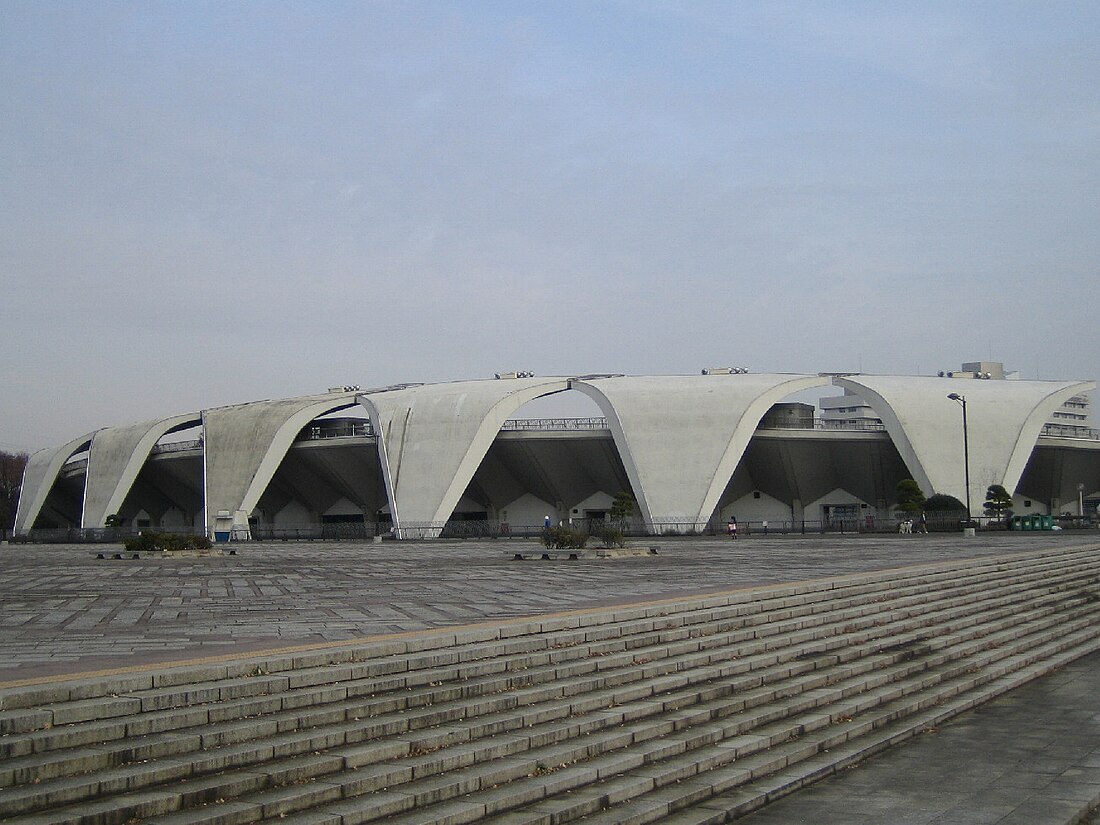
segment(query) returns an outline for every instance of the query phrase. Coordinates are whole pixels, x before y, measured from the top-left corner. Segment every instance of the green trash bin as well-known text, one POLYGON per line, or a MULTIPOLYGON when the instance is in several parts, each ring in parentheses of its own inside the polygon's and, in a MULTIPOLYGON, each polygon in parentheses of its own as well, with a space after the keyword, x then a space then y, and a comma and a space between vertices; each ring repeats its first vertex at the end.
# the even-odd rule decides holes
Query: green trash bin
POLYGON ((1048 531, 1053 530, 1053 516, 1049 515, 1041 515, 1037 517, 1040 525, 1037 529, 1048 531))

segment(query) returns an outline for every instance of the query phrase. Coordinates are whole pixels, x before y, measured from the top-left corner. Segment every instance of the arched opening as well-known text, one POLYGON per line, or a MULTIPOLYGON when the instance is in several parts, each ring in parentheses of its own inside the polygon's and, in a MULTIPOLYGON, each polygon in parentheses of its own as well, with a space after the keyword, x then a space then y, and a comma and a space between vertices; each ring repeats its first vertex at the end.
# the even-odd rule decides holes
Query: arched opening
POLYGON ((573 389, 532 400, 518 409, 501 428, 464 493, 443 534, 537 535, 547 523, 585 527, 605 520, 615 494, 630 490, 630 483, 608 426, 594 400, 573 389))

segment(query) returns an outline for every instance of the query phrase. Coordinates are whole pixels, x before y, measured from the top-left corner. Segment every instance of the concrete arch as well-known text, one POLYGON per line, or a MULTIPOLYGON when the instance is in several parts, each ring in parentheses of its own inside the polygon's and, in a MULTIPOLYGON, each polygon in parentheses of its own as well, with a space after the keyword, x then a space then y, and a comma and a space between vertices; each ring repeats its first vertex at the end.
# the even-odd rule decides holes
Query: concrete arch
POLYGON ((400 538, 436 537, 450 516, 505 421, 524 404, 539 397, 569 389, 567 378, 518 378, 424 385, 377 393, 364 393, 358 400, 368 409, 376 433, 395 533, 400 538))
POLYGON ((355 406, 355 392, 343 392, 324 395, 251 403, 202 411, 204 438, 204 457, 205 519, 208 531, 213 532, 219 512, 228 512, 234 530, 242 533, 248 531, 248 519, 297 434, 313 419, 328 413, 355 406))
POLYGON ((834 383, 864 398, 878 414, 912 475, 926 494, 947 493, 965 501, 967 496, 963 457, 963 437, 960 408, 946 396, 951 392, 965 396, 967 404, 970 470, 970 500, 977 511, 990 484, 1001 484, 1010 492, 1015 491, 1045 422, 1060 405, 1074 395, 1094 389, 1095 382, 993 380, 895 376, 837 377, 834 383))
POLYGON ((40 450, 31 455, 25 468, 15 523, 15 533, 24 533, 33 527, 62 468, 69 458, 88 447, 94 435, 94 431, 69 442, 60 447, 40 450))
POLYGON ((706 375, 702 376, 616 377, 573 381, 571 387, 592 396, 606 417, 643 516, 649 528, 659 530, 662 522, 674 521, 701 529, 706 525, 760 421, 772 405, 795 392, 829 384, 827 377, 765 374, 706 375))
POLYGON ((156 442, 167 433, 199 424, 202 420, 198 413, 143 422, 125 427, 101 429, 93 435, 90 448, 81 526, 87 528, 105 528, 106 517, 118 512, 156 442))

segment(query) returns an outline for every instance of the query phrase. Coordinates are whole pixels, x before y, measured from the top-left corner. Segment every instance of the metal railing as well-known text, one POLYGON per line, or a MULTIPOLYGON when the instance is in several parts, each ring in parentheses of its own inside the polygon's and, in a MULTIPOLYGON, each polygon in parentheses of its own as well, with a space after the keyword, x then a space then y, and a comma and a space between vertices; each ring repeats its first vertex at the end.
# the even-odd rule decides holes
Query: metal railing
MULTIPOLYGON (((606 417, 558 417, 560 418, 507 419, 501 427, 501 431, 589 431, 610 429, 606 417)), ((871 421, 835 421, 816 417, 812 419, 778 420, 763 420, 757 429, 768 430, 804 430, 827 431, 882 432, 886 430, 885 424, 871 421)), ((355 422, 344 422, 334 425, 316 425, 305 428, 300 435, 298 440, 320 440, 332 438, 361 437, 374 437, 375 433, 369 419, 355 422)), ((1045 436, 1094 440, 1100 440, 1100 429, 1063 425, 1045 424, 1041 434, 1045 436)), ((168 444, 159 444, 154 448, 153 453, 182 451, 202 448, 202 439, 168 444)))
POLYGON ((1100 429, 1086 427, 1067 425, 1063 425, 1047 423, 1043 425, 1041 435, 1050 437, 1079 439, 1096 441, 1100 440, 1100 429))
MULTIPOLYGON (((536 431, 596 431, 610 429, 605 417, 559 417, 561 418, 507 419, 500 429, 505 432, 536 431)), ((885 432, 885 424, 868 421, 834 421, 815 417, 808 419, 762 421, 757 429, 770 430, 885 432)), ((307 441, 355 437, 373 438, 375 434, 370 420, 306 427, 298 437, 298 441, 307 441)), ((1043 427, 1041 436, 1100 441, 1100 429, 1047 423, 1043 427)), ((203 450, 202 438, 190 440, 157 444, 151 451, 153 455, 203 450)), ((88 458, 84 455, 66 462, 65 469, 71 471, 86 466, 88 458)))
POLYGON ((71 528, 36 528, 26 531, 10 534, 8 539, 11 544, 24 543, 49 544, 62 543, 118 543, 137 536, 143 532, 167 533, 177 535, 205 535, 204 528, 182 527, 172 527, 154 528, 150 527, 96 528, 71 528))
POLYGON ((203 441, 201 438, 190 440, 157 444, 151 449, 151 454, 164 454, 198 450, 200 452, 203 448, 203 441))
POLYGON ((372 539, 376 536, 389 535, 391 524, 383 522, 356 522, 329 523, 289 526, 252 525, 250 529, 251 539, 258 541, 308 541, 323 540, 343 541, 372 539))
MULTIPOLYGON (((388 522, 361 522, 288 526, 252 525, 250 532, 252 541, 369 541, 398 538, 411 541, 441 539, 539 539, 546 533, 543 524, 515 524, 493 520, 456 520, 445 522, 408 523, 396 529, 388 522)), ((897 534, 904 519, 891 516, 822 520, 746 520, 738 522, 738 537, 846 534, 897 534)), ((613 528, 627 538, 727 537, 727 524, 715 518, 702 525, 687 519, 658 518, 650 528, 639 519, 611 522, 578 520, 571 529, 587 534, 595 547, 604 528, 613 528)), ((80 544, 119 543, 142 532, 136 529, 88 528, 39 528, 24 532, 7 534, 8 544, 80 544)), ((960 531, 966 518, 963 512, 928 513, 926 525, 929 532, 940 533, 960 531)), ((1061 530, 1093 530, 1099 525, 1093 518, 1055 517, 1054 522, 1061 530)), ((1004 521, 984 516, 973 519, 980 531, 999 531, 1009 529, 1004 521)), ((202 535, 203 529, 173 528, 143 528, 156 532, 183 535, 202 535)), ((916 535, 920 529, 914 520, 912 531, 916 535)))
POLYGON ((361 420, 357 421, 345 421, 331 424, 317 423, 307 427, 300 433, 297 440, 304 441, 321 440, 337 438, 362 437, 375 437, 373 426, 369 420, 361 420))
POLYGON ((553 431, 604 430, 608 429, 607 419, 603 417, 573 418, 566 418, 513 419, 506 420, 500 430, 504 431, 553 431))

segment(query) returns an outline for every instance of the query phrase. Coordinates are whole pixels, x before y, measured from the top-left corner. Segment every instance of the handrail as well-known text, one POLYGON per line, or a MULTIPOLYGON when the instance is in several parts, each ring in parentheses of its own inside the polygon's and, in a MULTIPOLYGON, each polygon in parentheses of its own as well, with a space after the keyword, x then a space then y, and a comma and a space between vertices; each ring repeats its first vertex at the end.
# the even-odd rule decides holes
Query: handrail
POLYGON ((372 424, 368 419, 359 421, 346 421, 333 424, 328 424, 317 422, 303 429, 296 440, 307 441, 354 437, 365 437, 369 438, 375 435, 372 424))
POLYGON ((603 417, 573 418, 566 418, 517 419, 510 419, 505 421, 501 428, 502 431, 527 431, 531 430, 546 431, 601 430, 609 429, 607 419, 603 417))
POLYGON ((151 454, 160 454, 171 453, 195 450, 202 450, 204 441, 200 438, 190 440, 157 444, 151 449, 151 454))
POLYGON ((1045 423, 1040 434, 1043 436, 1061 438, 1067 438, 1100 441, 1100 429, 1079 426, 1045 423))
MULTIPOLYGON (((607 419, 603 417, 561 417, 557 418, 511 419, 505 421, 500 430, 511 432, 534 431, 596 431, 609 429, 607 419)), ((797 419, 789 421, 765 420, 758 425, 758 430, 780 430, 882 432, 886 429, 884 424, 871 421, 835 421, 816 417, 812 419, 797 419)), ((370 420, 352 422, 341 422, 335 425, 315 424, 302 430, 297 440, 306 441, 353 437, 371 437, 375 435, 370 420)), ((1046 437, 1100 441, 1100 429, 1047 423, 1043 427, 1040 435, 1046 437)), ((198 439, 156 444, 150 452, 155 455, 198 450, 203 449, 203 439, 198 439)), ((76 455, 66 463, 66 469, 71 470, 79 466, 80 460, 86 463, 87 457, 86 453, 76 455)))

